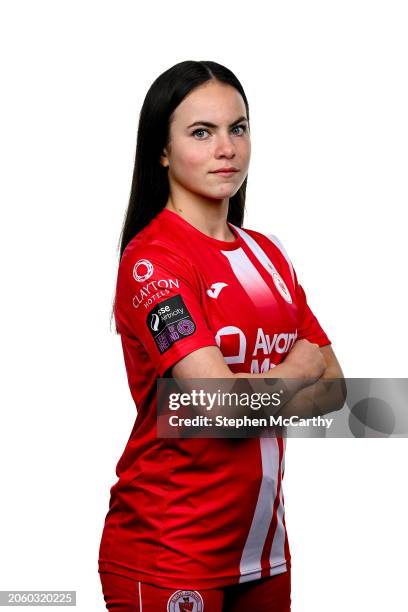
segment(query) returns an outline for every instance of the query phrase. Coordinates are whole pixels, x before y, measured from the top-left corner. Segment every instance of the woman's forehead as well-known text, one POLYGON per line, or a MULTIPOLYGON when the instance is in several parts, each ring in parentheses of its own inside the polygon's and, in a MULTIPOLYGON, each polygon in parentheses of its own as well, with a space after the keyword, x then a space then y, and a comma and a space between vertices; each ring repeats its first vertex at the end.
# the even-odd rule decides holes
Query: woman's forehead
POLYGON ((196 88, 186 96, 175 110, 174 115, 174 120, 185 122, 189 125, 194 122, 210 122, 219 125, 225 123, 229 125, 233 122, 240 116, 246 116, 246 110, 244 100, 238 91, 230 85, 215 83, 205 84, 196 88))

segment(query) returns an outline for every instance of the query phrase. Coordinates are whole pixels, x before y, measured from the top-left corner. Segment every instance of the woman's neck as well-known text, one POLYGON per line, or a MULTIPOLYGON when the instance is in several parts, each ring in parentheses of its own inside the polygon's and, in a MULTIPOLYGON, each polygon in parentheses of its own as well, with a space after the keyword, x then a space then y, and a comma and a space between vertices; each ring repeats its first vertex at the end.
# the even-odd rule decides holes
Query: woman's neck
POLYGON ((191 197, 191 193, 188 197, 176 197, 170 195, 165 207, 173 212, 177 213, 197 229, 202 232, 213 238, 224 241, 234 241, 236 238, 232 231, 228 228, 227 221, 229 199, 219 200, 210 200, 200 197, 191 197))

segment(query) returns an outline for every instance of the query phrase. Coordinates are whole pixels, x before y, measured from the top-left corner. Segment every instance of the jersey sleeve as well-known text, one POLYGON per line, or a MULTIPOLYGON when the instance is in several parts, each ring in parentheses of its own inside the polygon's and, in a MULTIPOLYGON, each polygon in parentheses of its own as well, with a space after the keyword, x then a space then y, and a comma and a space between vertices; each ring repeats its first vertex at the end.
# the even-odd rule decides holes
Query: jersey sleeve
POLYGON ((298 339, 306 339, 321 346, 331 344, 331 341, 322 327, 308 304, 305 292, 302 286, 299 284, 296 272, 290 259, 282 243, 276 235, 269 234, 268 237, 280 251, 287 263, 294 288, 296 304, 298 309, 298 339))
POLYGON ((299 284, 295 270, 293 270, 296 299, 298 310, 298 339, 306 339, 321 346, 331 344, 330 340, 325 332, 308 304, 305 292, 302 286, 299 284))
POLYGON ((168 247, 156 245, 127 245, 119 265, 116 289, 114 311, 116 324, 118 332, 136 339, 141 343, 160 377, 178 361, 197 349, 207 346, 217 346, 214 335, 208 325, 200 301, 199 285, 192 266, 186 258, 174 253, 168 247))

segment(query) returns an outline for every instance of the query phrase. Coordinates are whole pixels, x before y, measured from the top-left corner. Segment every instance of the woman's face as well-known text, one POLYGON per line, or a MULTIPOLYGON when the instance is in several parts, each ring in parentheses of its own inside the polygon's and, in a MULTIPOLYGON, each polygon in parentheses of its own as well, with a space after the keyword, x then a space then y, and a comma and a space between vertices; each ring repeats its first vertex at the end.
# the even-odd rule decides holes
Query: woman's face
POLYGON ((220 199, 229 198, 237 192, 247 175, 251 149, 249 126, 244 102, 239 92, 232 86, 214 81, 208 81, 188 94, 174 111, 170 125, 169 142, 160 161, 168 170, 170 186, 174 181, 190 191, 209 198, 220 199), (233 167, 238 170, 225 175, 214 171, 226 167, 233 167))

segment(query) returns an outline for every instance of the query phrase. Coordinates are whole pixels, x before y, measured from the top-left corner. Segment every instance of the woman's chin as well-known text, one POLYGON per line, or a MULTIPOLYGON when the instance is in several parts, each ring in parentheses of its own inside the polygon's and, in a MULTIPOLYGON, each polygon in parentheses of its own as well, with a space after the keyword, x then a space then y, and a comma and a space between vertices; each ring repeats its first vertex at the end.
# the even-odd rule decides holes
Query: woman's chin
POLYGON ((208 197, 211 197, 215 199, 222 199, 232 197, 237 191, 238 190, 235 185, 227 184, 223 184, 225 185, 220 185, 217 189, 208 194, 208 197))

